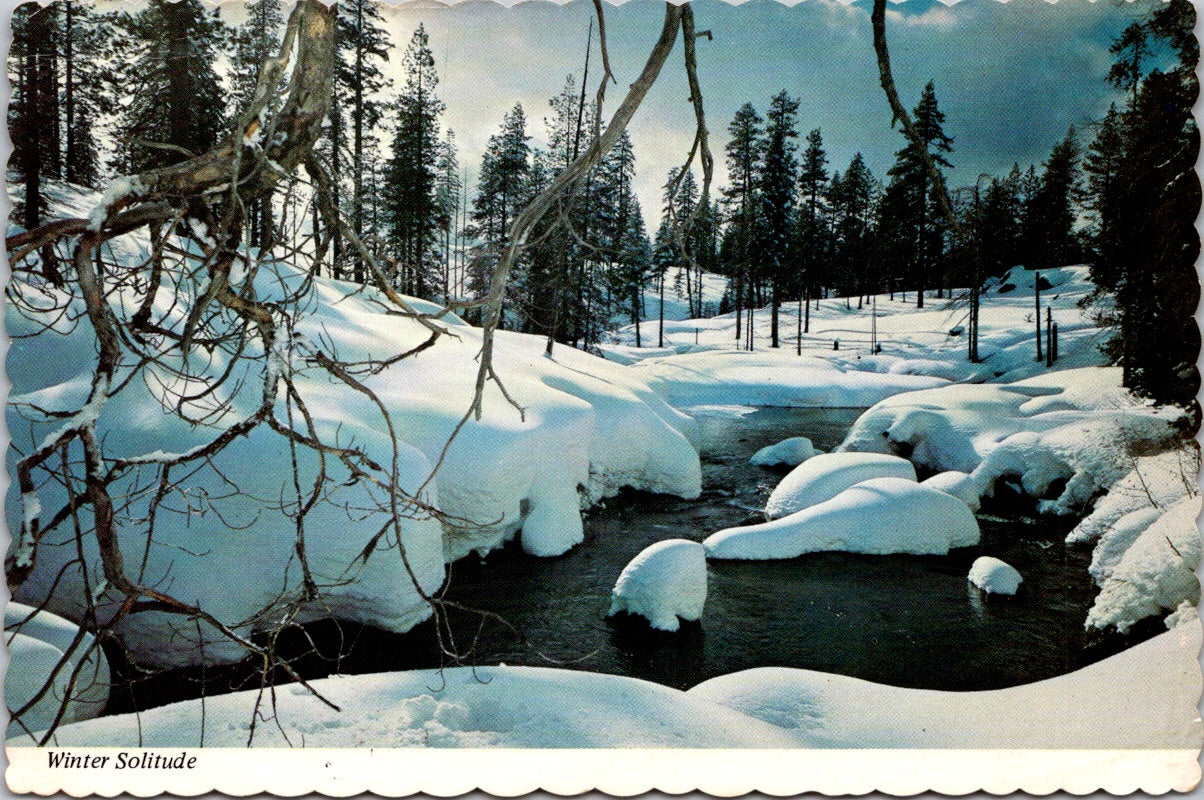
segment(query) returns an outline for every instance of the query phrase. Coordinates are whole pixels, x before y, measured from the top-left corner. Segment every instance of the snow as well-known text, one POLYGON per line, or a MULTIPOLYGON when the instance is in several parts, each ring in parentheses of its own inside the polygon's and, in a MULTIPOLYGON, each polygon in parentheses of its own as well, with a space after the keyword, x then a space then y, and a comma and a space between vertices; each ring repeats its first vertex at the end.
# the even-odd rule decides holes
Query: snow
POLYGON ((670 632, 679 630, 679 620, 696 621, 701 618, 707 594, 707 571, 705 550, 699 543, 683 539, 672 539, 655 543, 642 551, 625 566, 612 590, 612 602, 608 616, 623 612, 644 616, 653 628, 670 632))
MULTIPOLYGON (((5 699, 10 717, 38 694, 70 647, 78 632, 76 625, 54 614, 22 604, 9 602, 4 615, 5 639, 10 658, 5 683, 5 699)), ((10 720, 6 736, 11 737, 27 732, 43 730, 49 727, 58 715, 64 699, 71 696, 61 719, 67 723, 94 718, 102 711, 108 699, 110 674, 107 660, 98 646, 81 659, 95 641, 91 634, 85 634, 71 657, 56 674, 48 692, 17 720, 10 720)))
POLYGON ((918 466, 934 471, 962 471, 972 475, 974 492, 980 497, 992 497, 998 481, 1004 480, 1036 500, 1041 513, 1066 514, 1084 508, 1091 499, 1132 469, 1133 452, 1164 450, 1176 440, 1174 424, 1183 412, 1169 407, 1157 408, 1133 399, 1120 386, 1119 368, 1081 368, 1051 373, 1004 385, 958 385, 894 396, 874 406, 859 418, 839 449, 843 451, 890 453, 905 456, 918 466))
POLYGON ((1086 625, 1090 628, 1114 628, 1123 634, 1135 623, 1147 617, 1179 609, 1183 602, 1198 606, 1200 595, 1200 586, 1195 572, 1200 562, 1200 535, 1195 523, 1202 507, 1198 495, 1183 499, 1169 509, 1137 536, 1102 582, 1100 592, 1088 614, 1086 625))
POLYGON ((703 542, 709 558, 730 559, 786 559, 813 552, 830 551, 874 554, 945 554, 952 548, 974 545, 979 541, 980 534, 977 521, 963 502, 945 493, 903 478, 885 477, 863 481, 841 492, 831 499, 784 517, 760 524, 726 529, 711 535, 703 542))
MULTIPOLYGON (((738 748, 1054 748, 1134 750, 1198 748, 1202 730, 1195 704, 1200 689, 1198 625, 1182 625, 1118 655, 1057 678, 994 691, 944 692, 886 686, 846 676, 779 667, 752 669, 714 678, 685 692, 635 679, 577 671, 521 667, 483 667, 330 677, 311 684, 343 710, 335 712, 297 684, 275 687, 276 719, 258 724, 252 744, 261 747, 543 747, 547 748, 644 747, 738 748)), ((204 746, 245 747, 257 691, 245 691, 63 726, 54 734, 57 747, 185 747, 204 746)), ((9 739, 8 746, 29 746, 28 738, 9 739)))
POLYGON ((780 726, 811 747, 902 748, 955 748, 1198 749, 1202 730, 1196 706, 1200 690, 1198 625, 1184 625, 1082 670, 1039 682, 992 691, 950 692, 889 687, 854 678, 805 670, 774 667, 754 669, 715 678, 698 685, 686 693, 780 726))
MULTIPOLYGON (((582 539, 581 510, 627 487, 691 498, 701 493, 696 421, 671 407, 636 374, 618 364, 563 346, 547 358, 543 338, 504 331, 497 334, 493 366, 521 413, 492 385, 487 387, 481 420, 469 419, 449 448, 444 448, 472 398, 482 331, 445 312, 438 317, 450 332, 421 353, 362 379, 389 411, 396 434, 399 487, 444 511, 443 523, 414 507, 402 508, 401 545, 420 586, 412 586, 392 533, 364 562, 360 552, 383 525, 385 500, 367 481, 354 482, 338 459, 326 459, 329 491, 306 518, 306 554, 323 596, 301 610, 300 621, 329 616, 405 632, 432 613, 419 592, 434 592, 443 581, 445 563, 518 537, 528 554, 560 555, 582 539)), ((301 584, 295 556, 296 525, 286 509, 294 496, 290 449, 280 436, 261 427, 235 440, 207 466, 174 472, 185 481, 160 512, 142 580, 200 605, 228 624, 241 623, 301 584)), ((55 326, 50 334, 34 336, 44 321, 26 318, 9 302, 5 318, 13 343, 7 364, 13 387, 7 414, 12 440, 25 449, 62 428, 62 420, 38 414, 34 406, 94 422, 108 458, 135 458, 139 463, 110 487, 113 496, 125 498, 117 528, 122 548, 140 554, 147 546, 146 513, 159 472, 150 455, 190 453, 213 438, 213 427, 191 425, 170 412, 177 394, 200 388, 200 382, 151 366, 139 380, 127 381, 126 364, 111 383, 121 389, 102 402, 85 404, 95 359, 95 337, 85 324, 55 326)), ((388 301, 374 290, 319 277, 295 327, 296 342, 281 337, 269 360, 275 369, 289 369, 323 440, 362 448, 377 464, 391 464, 394 446, 380 412, 369 398, 332 380, 306 356, 306 348, 333 352, 346 361, 382 360, 422 344, 430 333, 420 322, 388 313, 388 301)), ((203 648, 193 623, 152 611, 126 617, 119 631, 137 659, 150 667, 242 658, 243 650, 202 625, 203 648)), ((248 417, 260 403, 263 360, 235 371, 220 393, 185 405, 185 412, 218 426, 248 417)), ((22 602, 41 603, 51 595, 57 573, 75 557, 71 533, 61 525, 42 540, 34 570, 16 594, 22 602)), ((307 285, 308 275, 285 264, 263 259, 252 281, 258 297, 269 302, 307 285)), ((69 618, 83 618, 84 592, 79 569, 68 567, 47 607, 69 618)), ((167 325, 178 325, 196 288, 186 281, 159 290, 153 313, 167 325)), ((216 377, 230 364, 221 351, 165 354, 166 366, 216 377)), ((127 236, 114 242, 113 257, 125 263, 142 263, 148 242, 127 236)), ((52 185, 52 206, 96 208, 97 198, 52 185)), ((51 515, 66 502, 65 490, 52 480, 37 487, 37 501, 51 515)), ((9 287, 48 307, 61 300, 54 289, 19 283, 9 287)), ((298 465, 301 486, 313 485, 319 460, 302 449, 298 465)), ((15 530, 22 517, 19 497, 10 489, 7 523, 15 530)), ((116 296, 118 316, 134 313, 136 297, 116 296)), ((238 630, 246 634, 274 619, 270 612, 238 630)), ((412 301, 421 314, 441 314, 435 303, 412 301)), ((88 545, 88 570, 99 573, 98 553, 88 545)), ((276 418, 286 422, 284 403, 278 400, 276 418)), ((108 601, 100 607, 102 618, 117 608, 108 601)))
MULTIPOLYGON (((258 723, 252 744, 261 747, 465 747, 554 748, 624 747, 783 748, 797 745, 789 732, 672 688, 632 678, 577 671, 524 667, 465 667, 433 670, 331 677, 311 682, 314 689, 342 709, 331 709, 298 684, 277 687, 274 693, 275 722, 258 723)), ((243 691, 165 706, 63 727, 54 733, 57 747, 103 743, 107 747, 199 747, 202 729, 205 747, 246 747, 257 691, 243 691)), ((27 744, 29 740, 9 740, 8 746, 27 744)))
POLYGON ((972 565, 967 578, 970 583, 988 594, 1014 595, 1023 581, 1021 574, 1013 567, 999 559, 988 556, 983 556, 976 559, 972 565))
POLYGON ((980 507, 980 498, 975 490, 973 479, 968 473, 950 470, 934 475, 921 482, 921 485, 945 492, 965 502, 972 512, 977 512, 980 507))
POLYGON ((770 446, 765 447, 757 451, 749 460, 750 464, 761 466, 787 466, 794 467, 822 452, 814 447, 810 439, 803 437, 792 437, 770 446))
POLYGON ((770 495, 766 507, 766 514, 771 519, 783 517, 829 500, 853 485, 872 478, 892 477, 916 481, 916 471, 910 462, 896 456, 872 453, 830 453, 814 456, 796 467, 784 477, 770 495))

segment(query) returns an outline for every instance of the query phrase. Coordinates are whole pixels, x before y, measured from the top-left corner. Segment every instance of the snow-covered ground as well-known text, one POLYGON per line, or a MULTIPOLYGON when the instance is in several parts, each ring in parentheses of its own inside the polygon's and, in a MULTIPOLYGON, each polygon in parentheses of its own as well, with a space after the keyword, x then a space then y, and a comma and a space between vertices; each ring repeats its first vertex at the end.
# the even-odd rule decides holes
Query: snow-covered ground
MULTIPOLYGON (((447 514, 446 525, 414 510, 400 533, 406 558, 424 592, 432 592, 443 581, 444 562, 492 547, 521 530, 522 548, 535 555, 559 555, 583 539, 580 509, 625 487, 697 497, 701 480, 692 419, 668 406, 638 375, 617 364, 563 346, 549 359, 540 338, 500 331, 494 368, 522 412, 489 387, 482 420, 469 419, 445 454, 443 450, 472 397, 482 332, 449 315, 442 320, 449 332, 428 349, 361 379, 389 410, 396 433, 398 483, 447 514)), ((205 467, 177 471, 181 491, 165 499, 149 547, 145 522, 159 473, 156 463, 135 469, 109 488, 114 497, 126 498, 117 522, 121 547, 142 561, 137 579, 200 605, 228 625, 242 622, 302 580, 294 560, 297 526, 281 499, 295 496, 287 440, 262 426, 235 440, 205 467)), ((319 278, 289 345, 272 358, 289 362, 318 434, 325 442, 355 443, 379 464, 390 464, 393 446, 383 415, 368 397, 334 381, 306 357, 318 349, 347 361, 384 359, 423 344, 429 332, 417 322, 388 313, 388 305, 375 291, 319 278)), ((365 546, 381 530, 385 503, 364 481, 352 481, 337 458, 326 459, 328 490, 306 518, 306 557, 324 596, 305 613, 364 622, 404 632, 431 613, 405 571, 395 543, 361 559, 365 546)), ((188 424, 171 411, 184 385, 178 377, 151 365, 137 380, 122 382, 131 364, 125 364, 98 416, 98 435, 109 458, 185 452, 214 438, 214 428, 248 417, 259 404, 261 380, 238 371, 216 396, 184 404, 205 425, 188 424)), ((52 414, 77 412, 86 398, 95 359, 95 337, 86 324, 59 324, 55 332, 41 332, 41 314, 20 314, 10 301, 5 310, 10 337, 8 426, 15 446, 25 453, 63 423, 52 414)), ((194 645, 196 626, 151 611, 126 617, 121 633, 137 657, 154 664, 218 661, 244 656, 235 643, 210 643, 203 654, 194 645)), ((78 569, 62 570, 76 555, 69 523, 45 534, 33 572, 15 596, 78 620, 84 605, 84 580, 78 569)), ((40 507, 50 516, 68 501, 61 484, 47 479, 32 496, 8 495, 8 529, 19 532, 22 515, 40 507)), ((307 277, 287 264, 262 264, 254 282, 260 299, 277 298, 297 288, 307 277)), ((199 279, 186 277, 175 291, 160 289, 154 312, 178 325, 191 296, 202 290, 199 279)), ((228 365, 224 351, 189 355, 192 368, 216 377, 228 365)), ((54 289, 21 282, 9 287, 44 307, 63 300, 54 289)), ((60 191, 51 205, 84 217, 95 197, 60 191)), ((146 240, 126 238, 113 256, 132 265, 145 257, 146 240)), ((311 486, 319 468, 313 452, 299 451, 299 485, 311 486)), ((88 550, 89 572, 101 574, 96 551, 88 550)), ((179 351, 169 351, 163 362, 182 366, 179 351)), ((287 425, 287 411, 280 399, 275 416, 287 425)), ((270 623, 271 613, 243 629, 270 623)), ((131 315, 133 298, 118 298, 131 315)))
MULTIPOLYGON (((1034 273, 1016 267, 1001 280, 992 279, 981 298, 979 350, 982 362, 972 365, 966 358, 965 326, 969 307, 961 291, 955 301, 927 296, 925 309, 915 309, 915 295, 879 296, 858 310, 855 298, 848 308, 845 298, 821 299, 810 311, 810 331, 802 336, 802 357, 797 356, 797 304, 787 303, 781 310, 781 348, 770 348, 770 309, 758 309, 754 315, 754 353, 743 352, 735 335, 736 315, 665 322, 665 348, 635 348, 634 327, 626 326, 613 333, 612 342, 600 348, 608 358, 635 365, 654 387, 677 405, 724 404, 830 407, 865 407, 896 393, 941 385, 949 381, 1013 381, 1047 371, 1043 363, 1035 362, 1034 273), (875 326, 881 351, 873 354, 870 339, 875 326)), ((1085 266, 1043 270, 1042 331, 1044 336, 1046 306, 1059 329, 1058 369, 1104 364, 1098 346, 1105 338, 1088 312, 1077 304, 1094 289, 1085 266)), ((656 344, 655 320, 642 324, 643 345, 656 344)))
MULTIPOLYGON (((524 667, 485 667, 333 677, 315 681, 313 687, 342 709, 335 711, 298 685, 278 687, 274 695, 275 720, 259 721, 252 744, 262 747, 458 747, 959 748, 1192 749, 1198 747, 1202 728, 1195 706, 1201 686, 1196 656, 1200 645, 1199 623, 1185 624, 1112 658, 1063 676, 1013 688, 982 692, 944 692, 890 687, 843 676, 789 668, 758 668, 715 678, 684 692, 632 678, 573 671, 524 667)), ((246 691, 63 726, 55 734, 56 746, 185 747, 203 745, 245 747, 258 692, 246 691)), ((29 746, 28 736, 10 739, 7 746, 29 746)))

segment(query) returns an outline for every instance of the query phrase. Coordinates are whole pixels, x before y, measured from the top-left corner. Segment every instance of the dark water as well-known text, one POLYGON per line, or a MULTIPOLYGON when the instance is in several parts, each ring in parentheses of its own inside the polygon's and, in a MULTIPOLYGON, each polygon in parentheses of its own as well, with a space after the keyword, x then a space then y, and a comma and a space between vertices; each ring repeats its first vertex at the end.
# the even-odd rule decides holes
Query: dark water
MULTIPOLYGON (((804 435, 826 451, 839 443, 860 412, 854 409, 762 409, 743 417, 701 415, 704 495, 694 502, 630 491, 588 514, 585 542, 561 558, 530 558, 512 544, 483 559, 469 558, 453 566, 448 600, 503 616, 525 639, 498 622, 461 612, 450 612, 458 650, 471 650, 471 663, 558 666, 634 676, 684 689, 714 676, 757 666, 787 666, 838 673, 898 686, 961 690, 1001 688, 1063 674, 1110 654, 1132 641, 1087 647, 1082 625, 1095 590, 1086 571, 1090 553, 1066 549, 1061 542, 1074 522, 981 515, 982 544, 939 557, 814 554, 787 561, 710 561, 708 598, 703 618, 674 634, 652 631, 641 617, 605 618, 614 581, 633 555, 656 541, 677 537, 700 540, 718 529, 751 521, 783 473, 747 464, 755 450, 789 436, 804 435), (988 553, 1014 565, 1025 578, 1019 594, 1011 598, 986 598, 968 587, 966 576, 973 559, 988 553)), ((296 667, 305 677, 432 667, 440 665, 434 625, 427 622, 404 635, 359 626, 318 622, 300 635, 282 637, 281 648, 296 650, 296 667)), ((199 695, 202 676, 208 693, 255 687, 259 678, 247 666, 177 672, 145 680, 134 691, 115 695, 111 711, 142 708, 199 695)))

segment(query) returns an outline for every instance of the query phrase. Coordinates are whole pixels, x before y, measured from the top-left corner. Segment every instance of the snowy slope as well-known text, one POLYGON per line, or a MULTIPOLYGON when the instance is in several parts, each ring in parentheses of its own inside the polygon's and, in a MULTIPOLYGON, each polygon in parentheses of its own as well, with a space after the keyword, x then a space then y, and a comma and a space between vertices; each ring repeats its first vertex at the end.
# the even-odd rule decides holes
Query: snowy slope
MULTIPOLYGON (((634 330, 630 325, 617 330, 603 352, 608 358, 636 364, 652 385, 678 405, 729 403, 752 405, 855 407, 871 405, 898 392, 940 385, 945 381, 1014 381, 1047 371, 1043 364, 1035 361, 1033 273, 1017 268, 998 281, 992 281, 983 294, 980 315, 980 364, 968 363, 964 333, 969 303, 961 294, 954 301, 927 296, 925 309, 915 309, 914 294, 881 295, 859 309, 842 298, 822 299, 810 311, 810 331, 802 336, 802 357, 796 356, 798 307, 787 302, 781 310, 781 348, 770 349, 770 313, 767 307, 754 313, 754 353, 741 352, 734 314, 665 323, 665 349, 649 349, 656 341, 655 322, 643 325, 643 349, 635 348, 634 330), (876 327, 881 353, 871 352, 871 330, 876 327)), ((1045 270, 1040 275, 1051 287, 1041 293, 1043 331, 1046 305, 1059 328, 1059 370, 1105 363, 1098 347, 1107 335, 1078 303, 1094 289, 1085 266, 1045 270)))
MULTIPOLYGON (((450 331, 433 346, 374 375, 360 374, 390 412, 397 435, 398 483, 407 493, 419 492, 449 516, 446 526, 415 509, 406 512, 402 536, 406 557, 424 592, 440 586, 446 561, 496 545, 522 528, 522 546, 537 556, 560 554, 582 539, 580 508, 626 486, 694 498, 701 489, 693 420, 669 407, 646 383, 620 366, 566 347, 546 358, 541 339, 502 331, 496 344, 495 369, 523 413, 490 388, 481 421, 469 420, 446 453, 434 480, 427 480, 471 399, 482 333, 449 315, 444 321, 450 331)), ((240 623, 298 585, 301 571, 295 561, 296 526, 286 507, 294 493, 288 443, 262 426, 231 444, 209 464, 174 473, 182 489, 165 500, 149 548, 145 522, 159 471, 153 464, 134 469, 110 489, 123 502, 117 522, 121 546, 141 581, 203 606, 226 624, 240 623)), ((390 464, 393 448, 384 417, 369 398, 333 380, 306 357, 319 348, 346 361, 387 358, 423 343, 428 332, 415 321, 392 315, 377 292, 318 278, 289 345, 271 358, 290 365, 318 433, 326 442, 355 443, 380 464, 390 464)), ((384 520, 375 487, 348 481, 348 472, 336 458, 327 459, 328 491, 306 519, 306 553, 324 596, 302 615, 339 617, 402 632, 430 614, 408 577, 395 543, 386 542, 364 561, 359 557, 384 520)), ((249 416, 260 400, 259 361, 212 397, 187 403, 186 410, 206 424, 188 424, 171 411, 182 386, 177 377, 151 366, 143 379, 122 383, 100 410, 97 426, 108 458, 182 452, 212 440, 215 428, 249 416)), ((78 411, 86 396, 95 357, 95 337, 84 323, 57 322, 57 335, 39 332, 46 321, 36 313, 21 314, 8 303, 5 324, 14 341, 7 362, 12 385, 7 417, 14 446, 24 453, 63 423, 46 413, 78 411)), ((220 661, 241 656, 234 643, 208 643, 203 656, 194 645, 196 626, 153 612, 129 616, 121 632, 138 657, 152 663, 220 661)), ((15 596, 32 604, 45 600, 60 570, 75 556, 69 525, 62 525, 44 538, 36 568, 15 596)), ((254 283, 260 298, 278 298, 302 285, 306 276, 286 264, 262 264, 254 283)), ((68 568, 48 607, 78 619, 83 605, 83 576, 68 568)), ((186 277, 175 291, 159 290, 154 312, 177 320, 202 284, 186 277)), ((193 369, 215 376, 228 366, 224 352, 199 349, 187 356, 193 369)), ((60 484, 48 480, 28 502, 53 513, 68 500, 60 484)), ((145 258, 146 241, 127 237, 114 256, 131 265, 145 258)), ((319 468, 316 456, 298 451, 299 484, 311 486, 319 468)), ((26 299, 44 308, 58 299, 53 290, 16 283, 26 299)), ((64 191, 59 198, 70 213, 82 214, 95 199, 64 191)), ((24 504, 12 489, 6 511, 9 529, 19 531, 24 504)), ((99 574, 96 550, 87 544, 91 573, 99 574)), ((271 624, 269 614, 242 629, 271 624)), ((127 315, 135 298, 120 297, 127 315)), ((288 424, 282 400, 276 417, 288 424)), ((164 359, 183 364, 175 350, 164 359)))
MULTIPOLYGON (((262 747, 730 747, 1195 749, 1202 730, 1194 705, 1200 689, 1198 624, 1193 621, 1107 660, 1063 676, 1018 687, 986 692, 944 692, 896 688, 838 675, 786 668, 752 669, 713 679, 685 692, 630 678, 575 671, 520 667, 464 668, 338 677, 314 681, 315 688, 343 709, 335 712, 297 685, 276 688, 277 720, 259 724, 252 744, 262 747)), ((55 733, 57 746, 197 747, 204 714, 205 746, 246 746, 257 691, 244 691, 122 715, 64 726, 55 733)), ((28 737, 10 739, 7 746, 29 746, 28 737)))

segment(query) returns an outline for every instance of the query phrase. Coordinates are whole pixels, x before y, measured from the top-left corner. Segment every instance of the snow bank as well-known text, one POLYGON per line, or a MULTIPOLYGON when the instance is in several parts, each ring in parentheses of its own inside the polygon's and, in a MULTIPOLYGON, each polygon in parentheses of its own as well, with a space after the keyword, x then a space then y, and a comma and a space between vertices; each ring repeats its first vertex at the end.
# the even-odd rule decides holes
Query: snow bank
POLYGON ((676 406, 707 405, 730 405, 849 408, 867 407, 893 394, 947 384, 946 380, 929 376, 881 373, 861 370, 850 365, 812 356, 799 357, 785 350, 752 352, 726 350, 690 353, 645 359, 632 364, 630 370, 676 406))
MULTIPOLYGON (((665 686, 631 678, 578 671, 522 667, 477 667, 332 677, 312 682, 315 689, 342 709, 335 712, 298 684, 277 687, 274 698, 276 720, 257 724, 252 745, 260 747, 459 747, 554 748, 629 747, 774 748, 797 746, 796 738, 770 724, 665 686)), ((56 746, 159 747, 246 747, 258 692, 245 691, 165 706, 134 714, 114 716, 59 728, 55 735, 56 746)), ((28 744, 28 739, 9 740, 8 746, 28 744)))
MULTIPOLYGON (((675 410, 629 369, 565 346, 546 357, 543 338, 499 331, 494 367, 520 412, 492 384, 486 389, 481 420, 469 419, 449 448, 444 448, 471 401, 482 332, 450 314, 442 317, 450 332, 428 348, 377 373, 359 373, 389 412, 397 441, 391 440, 382 413, 369 398, 333 380, 307 356, 313 348, 335 353, 345 361, 383 360, 423 344, 430 333, 418 322, 386 313, 387 302, 373 289, 317 278, 294 333, 268 360, 291 371, 319 436, 326 442, 358 446, 377 464, 390 465, 396 452, 398 485, 446 513, 444 523, 407 505, 399 542, 391 531, 365 559, 364 548, 384 526, 386 499, 369 481, 355 481, 337 458, 325 459, 328 490, 305 518, 306 555, 323 597, 302 609, 301 620, 330 616, 404 632, 431 613, 402 562, 402 550, 423 592, 434 592, 443 580, 445 563, 520 534, 525 551, 539 556, 560 554, 582 539, 581 508, 628 487, 695 498, 702 487, 693 419, 675 410)), ((182 489, 164 500, 149 547, 145 522, 159 474, 154 463, 133 469, 109 487, 123 502, 116 525, 123 550, 147 556, 140 580, 202 606, 226 624, 240 623, 300 586, 291 452, 283 437, 259 427, 195 470, 175 469, 182 489)), ((13 385, 7 421, 16 450, 23 453, 63 423, 38 411, 77 413, 87 394, 97 344, 87 325, 71 323, 81 315, 79 305, 44 334, 38 313, 23 316, 12 302, 6 304, 6 325, 13 342, 7 366, 13 385)), ((101 407, 97 427, 107 459, 189 451, 212 440, 214 428, 185 422, 169 411, 178 395, 192 388, 167 369, 148 368, 146 375, 126 382, 128 364, 112 383, 120 389, 101 407)), ((137 658, 152 666, 242 658, 241 649, 202 626, 202 649, 193 622, 154 612, 128 616, 119 631, 137 658)), ((70 618, 81 618, 84 587, 67 523, 45 533, 33 573, 17 591, 17 599, 38 605, 50 596, 60 570, 67 568, 47 607, 70 618)), ((263 360, 236 367, 220 393, 184 405, 193 416, 222 427, 249 416, 259 405, 263 360)), ((308 285, 309 277, 286 264, 263 262, 254 281, 259 298, 269 302, 308 285)), ((152 321, 178 326, 199 286, 188 277, 156 297, 152 321)), ((163 356, 165 365, 217 377, 231 364, 221 350, 163 356)), ((49 519, 68 501, 62 486, 47 480, 34 497, 49 519)), ((60 300, 54 290, 16 281, 9 287, 43 309, 60 300)), ((113 252, 122 263, 142 264, 147 242, 127 236, 113 252)), ((298 450, 299 485, 311 487, 321 466, 311 451, 298 450)), ((24 504, 11 488, 6 513, 10 530, 19 530, 24 504)), ((116 297, 117 314, 127 317, 136 311, 135 298, 116 297)), ((246 634, 277 616, 270 612, 238 630, 246 634)), ((96 551, 87 550, 89 572, 99 574, 96 551)), ((113 612, 117 598, 102 598, 101 614, 113 612)), ((283 400, 277 400, 276 418, 289 425, 283 400)))
POLYGON ((689 621, 698 621, 702 615, 707 593, 707 572, 704 548, 699 543, 682 539, 673 539, 656 543, 644 549, 623 569, 612 591, 612 601, 608 617, 624 611, 646 617, 653 628, 668 631, 679 630, 679 618, 689 621))
POLYGON ((1014 595, 1022 582, 1022 577, 1016 569, 999 559, 987 556, 981 556, 974 561, 968 575, 968 582, 989 594, 1014 595))
POLYGON ((945 492, 965 502, 972 512, 977 512, 980 507, 980 500, 975 490, 973 478, 968 473, 957 471, 945 471, 932 476, 921 482, 921 485, 945 492))
POLYGON ((803 437, 792 437, 770 446, 765 447, 757 451, 749 460, 750 464, 761 466, 796 466, 822 452, 814 447, 810 439, 803 437))
POLYGON ((1196 522, 1201 506, 1200 497, 1192 496, 1179 501, 1140 533, 1103 579, 1100 592, 1088 614, 1087 628, 1113 628, 1124 634, 1138 620, 1161 613, 1177 610, 1184 601, 1198 606, 1200 595, 1200 586, 1195 574, 1200 562, 1200 537, 1196 522))
POLYGON ((725 529, 710 536, 704 542, 708 557, 724 559, 774 559, 791 558, 810 552, 835 551, 874 554, 908 553, 913 554, 945 554, 952 548, 975 545, 980 537, 977 521, 963 502, 945 493, 902 478, 888 477, 864 481, 841 492, 831 499, 785 517, 757 525, 725 529))
POLYGON ((1121 388, 1119 368, 1085 368, 1056 372, 1005 385, 959 385, 894 396, 863 413, 840 447, 841 451, 893 453, 933 471, 962 471, 972 475, 974 493, 981 497, 991 496, 1001 479, 1038 501, 1041 512, 1066 514, 1084 507, 1094 496, 1130 471, 1134 452, 1163 450, 1174 441, 1174 422, 1182 413, 1174 408, 1154 408, 1136 400, 1121 388))
POLYGON ((690 696, 725 706, 781 727, 809 746, 871 748, 971 748, 1198 749, 1202 731, 1196 704, 1200 690, 1198 626, 1184 625, 1103 661, 1057 678, 1000 690, 971 692, 946 692, 889 687, 849 677, 787 668, 759 668, 716 678, 690 689, 690 696))
POLYGON ((52 613, 11 601, 6 607, 4 616, 5 642, 10 656, 5 683, 5 698, 10 720, 7 731, 9 737, 50 727, 69 696, 62 720, 67 723, 94 718, 100 714, 108 700, 110 676, 107 660, 99 647, 92 649, 95 637, 85 632, 69 659, 59 668, 60 662, 80 631, 75 624, 52 613), (12 714, 33 699, 51 677, 57 667, 50 689, 18 720, 11 720, 12 714))
POLYGON ((853 485, 872 478, 892 477, 916 481, 914 466, 904 459, 889 455, 870 453, 831 453, 816 456, 799 465, 784 477, 770 495, 766 507, 766 514, 771 519, 783 517, 829 500, 853 485))

